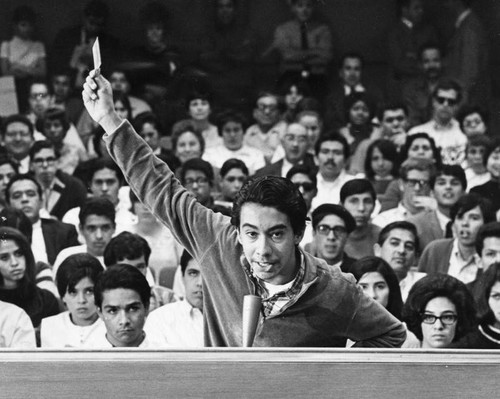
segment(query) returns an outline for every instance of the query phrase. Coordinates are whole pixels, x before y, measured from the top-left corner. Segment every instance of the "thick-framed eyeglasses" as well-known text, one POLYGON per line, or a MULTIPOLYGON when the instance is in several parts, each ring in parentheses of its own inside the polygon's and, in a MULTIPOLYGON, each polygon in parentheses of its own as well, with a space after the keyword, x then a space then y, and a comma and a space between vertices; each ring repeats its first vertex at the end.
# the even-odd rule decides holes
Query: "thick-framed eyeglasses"
POLYGON ((325 224, 321 224, 317 226, 316 231, 320 234, 326 236, 328 236, 332 231, 336 238, 342 238, 346 236, 347 235, 347 231, 345 227, 341 226, 336 226, 332 227, 325 224))
POLYGON ((441 105, 444 105, 445 103, 450 106, 454 106, 458 103, 456 99, 451 99, 446 97, 438 96, 434 96, 435 100, 441 105))
POLYGON ((185 179, 184 184, 186 186, 191 186, 195 184, 196 183, 199 185, 203 185, 208 183, 208 179, 205 177, 199 177, 195 179, 189 178, 185 179))
POLYGON ((455 314, 446 314, 439 316, 424 313, 421 317, 422 322, 426 324, 433 324, 439 319, 442 324, 445 325, 452 325, 456 323, 459 317, 455 314))
POLYGON ((38 166, 42 166, 45 164, 47 164, 49 166, 55 165, 56 159, 55 157, 40 158, 36 157, 38 158, 34 158, 32 162, 36 165, 38 166))
POLYGON ((425 180, 413 179, 405 179, 405 183, 410 187, 415 188, 417 187, 417 185, 421 188, 427 188, 429 185, 429 181, 425 180))

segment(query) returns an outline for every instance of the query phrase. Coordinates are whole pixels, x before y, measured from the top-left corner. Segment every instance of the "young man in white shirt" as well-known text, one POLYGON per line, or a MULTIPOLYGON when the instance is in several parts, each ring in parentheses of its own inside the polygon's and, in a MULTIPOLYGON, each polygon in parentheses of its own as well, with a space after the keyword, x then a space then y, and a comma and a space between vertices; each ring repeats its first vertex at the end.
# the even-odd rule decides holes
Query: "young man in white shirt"
POLYGON ((150 314, 146 323, 145 328, 146 333, 154 342, 166 347, 203 347, 203 298, 202 283, 200 267, 188 252, 184 251, 181 257, 180 263, 182 272, 182 277, 185 288, 185 296, 183 300, 165 305, 157 309, 150 314))

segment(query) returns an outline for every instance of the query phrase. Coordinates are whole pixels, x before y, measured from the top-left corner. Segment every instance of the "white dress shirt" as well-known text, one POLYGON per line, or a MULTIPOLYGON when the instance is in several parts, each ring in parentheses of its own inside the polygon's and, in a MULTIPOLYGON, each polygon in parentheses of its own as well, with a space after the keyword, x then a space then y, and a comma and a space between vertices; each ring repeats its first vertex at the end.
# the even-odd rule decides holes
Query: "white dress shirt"
POLYGON ((477 275, 478 269, 482 267, 481 260, 478 254, 474 253, 469 259, 463 259, 460 253, 458 245, 458 241, 456 238, 453 243, 452 251, 450 257, 449 265, 448 274, 460 280, 465 284, 469 283, 475 280, 477 275))
POLYGON ((355 179, 356 177, 353 175, 348 174, 345 170, 342 170, 338 177, 333 181, 326 181, 318 171, 317 178, 317 195, 313 198, 311 208, 311 212, 320 205, 325 203, 338 204, 340 203, 340 191, 343 185, 348 181, 355 179))

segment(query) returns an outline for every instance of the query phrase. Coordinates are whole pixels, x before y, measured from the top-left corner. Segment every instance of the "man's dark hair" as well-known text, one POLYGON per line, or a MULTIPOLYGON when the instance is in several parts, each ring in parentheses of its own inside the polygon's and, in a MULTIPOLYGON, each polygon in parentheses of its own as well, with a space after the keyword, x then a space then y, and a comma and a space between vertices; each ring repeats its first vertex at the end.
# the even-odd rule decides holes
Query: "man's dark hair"
POLYGON ((377 242, 379 246, 382 246, 386 240, 389 236, 392 230, 399 229, 406 230, 410 232, 414 236, 415 244, 415 248, 419 248, 419 240, 417 230, 414 224, 407 221, 397 221, 389 224, 382 229, 379 234, 378 240, 377 242))
POLYGON ((3 119, 2 126, 2 135, 5 136, 5 133, 9 125, 10 125, 17 122, 23 124, 27 126, 32 137, 33 137, 34 131, 34 127, 30 120, 25 116, 20 114, 15 114, 7 117, 3 119))
POLYGON ((86 5, 84 9, 84 15, 88 17, 90 16, 98 18, 102 18, 105 20, 107 20, 109 16, 109 9, 105 2, 104 2, 100 0, 90 0, 86 5))
POLYGON ((344 65, 345 60, 350 58, 353 59, 357 59, 359 60, 361 65, 361 69, 363 69, 364 65, 364 60, 363 56, 359 53, 353 52, 348 52, 343 54, 339 62, 339 70, 340 68, 341 70, 344 65))
POLYGON ((239 159, 234 158, 230 158, 224 162, 220 170, 220 175, 223 179, 225 177, 227 173, 233 169, 237 169, 241 170, 248 178, 249 173, 248 169, 245 163, 239 159))
POLYGON ((462 98, 462 91, 463 91, 461 86, 456 80, 449 78, 441 78, 437 83, 432 93, 432 97, 435 98, 440 90, 454 90, 457 94, 457 104, 461 102, 462 98))
POLYGON ((349 158, 350 154, 350 147, 346 139, 342 134, 336 133, 332 131, 327 131, 320 135, 315 145, 315 152, 316 156, 320 153, 321 145, 325 142, 330 141, 334 141, 338 142, 342 144, 345 159, 349 158))
POLYGON ((347 182, 341 187, 340 194, 340 203, 343 204, 348 197, 353 195, 367 193, 371 196, 374 202, 376 201, 376 193, 374 188, 372 184, 366 179, 354 179, 347 182))
POLYGON ((430 185, 433 190, 435 186, 436 179, 441 176, 452 176, 459 180, 464 191, 467 189, 467 180, 464 169, 459 165, 450 165, 446 164, 441 166, 437 171, 435 175, 430 179, 430 185))
POLYGON ((436 174, 436 167, 433 161, 428 159, 416 158, 409 158, 403 162, 400 168, 399 175, 401 179, 406 180, 408 177, 408 173, 413 170, 417 170, 423 172, 429 172, 429 181, 432 181, 436 174))
POLYGON ((339 217, 344 221, 347 232, 350 233, 356 228, 356 222, 352 216, 343 206, 334 204, 322 204, 315 209, 312 213, 312 226, 315 231, 323 218, 329 215, 335 215, 339 217))
POLYGON ((234 201, 231 220, 231 224, 238 229, 240 228, 240 219, 242 207, 246 203, 253 203, 261 206, 274 208, 288 217, 295 235, 299 235, 304 232, 307 213, 306 204, 300 192, 290 180, 275 176, 263 176, 258 178, 252 179, 243 186, 236 196, 234 201))
POLYGON ((104 169, 108 169, 114 171, 119 182, 119 186, 123 185, 124 179, 123 175, 120 169, 114 161, 110 159, 96 158, 88 162, 88 167, 87 171, 88 180, 86 183, 89 188, 96 173, 104 169))
POLYGON ((114 226, 115 224, 115 218, 116 212, 114 206, 111 201, 106 198, 89 198, 81 208, 79 214, 79 220, 81 227, 85 226, 88 216, 95 215, 105 217, 109 219, 114 226))
POLYGON ((225 125, 231 122, 241 125, 244 133, 249 125, 248 121, 243 114, 240 113, 233 110, 226 110, 216 115, 216 125, 218 129, 219 136, 222 136, 223 132, 223 129, 225 125))
POLYGON ((47 121, 60 121, 66 134, 70 126, 70 124, 67 116, 65 110, 58 108, 48 108, 44 113, 43 117, 36 121, 36 127, 38 131, 44 133, 44 126, 47 121))
POLYGON ((492 147, 492 141, 490 137, 484 134, 475 134, 468 138, 467 149, 468 149, 472 147, 484 147, 485 153, 484 151, 483 157, 484 159, 484 154, 485 156, 487 150, 492 147))
POLYGON ((402 102, 394 102, 386 104, 379 108, 378 117, 380 121, 382 121, 386 112, 389 111, 393 111, 402 110, 407 118, 408 116, 408 108, 406 104, 402 102))
POLYGON ((122 262, 123 259, 127 259, 134 260, 144 256, 145 263, 148 265, 151 253, 151 249, 147 241, 139 235, 126 231, 124 231, 111 239, 104 250, 104 264, 108 267, 122 262))
POLYGON ((302 174, 307 175, 310 179, 315 188, 317 187, 317 171, 316 169, 309 166, 302 164, 298 164, 300 165, 295 165, 287 172, 286 177, 290 181, 294 175, 298 174, 302 174))
POLYGON ((180 260, 181 271, 183 276, 185 275, 185 272, 187 268, 189 261, 193 260, 193 258, 191 254, 188 251, 184 250, 183 251, 180 260))
POLYGON ((484 246, 484 240, 491 237, 500 238, 500 222, 492 222, 486 223, 480 227, 477 233, 476 238, 475 246, 476 252, 480 257, 484 246))
POLYGON ((50 149, 54 151, 55 159, 59 158, 59 153, 56 149, 54 143, 48 140, 43 140, 39 141, 35 141, 31 147, 29 153, 30 159, 32 163, 35 157, 41 150, 46 149, 50 149))
POLYGON ((23 181, 27 180, 32 182, 35 184, 37 192, 39 196, 39 198, 42 198, 43 193, 41 185, 39 183, 32 174, 19 174, 14 176, 13 176, 7 185, 5 191, 5 197, 8 204, 10 204, 10 190, 13 185, 14 184, 19 181, 23 181))
POLYGON ((144 125, 149 123, 154 126, 154 127, 158 132, 161 137, 162 133, 162 128, 159 119, 153 112, 146 111, 137 115, 132 121, 132 125, 138 134, 141 134, 141 131, 144 125))
POLYGON ((450 217, 453 222, 457 217, 461 217, 467 212, 474 208, 479 207, 483 216, 484 224, 492 222, 496 220, 496 217, 494 209, 490 201, 486 198, 481 197, 478 193, 469 193, 464 195, 451 207, 450 212, 450 217))
POLYGON ((476 321, 475 316, 474 301, 472 296, 464 283, 451 276, 443 274, 436 274, 426 276, 415 283, 410 291, 406 302, 403 308, 402 318, 407 324, 409 330, 414 333, 421 342, 423 338, 421 323, 422 325, 422 316, 429 301, 437 297, 443 297, 447 298, 455 305, 458 318, 455 335, 452 342, 457 341, 470 332, 476 329, 476 321))
POLYGON ((212 165, 208 162, 198 158, 194 158, 186 161, 183 165, 179 173, 179 178, 182 184, 184 184, 186 175, 189 170, 195 170, 200 172, 204 174, 209 181, 210 185, 212 185, 214 180, 214 174, 212 165))
POLYGON ((74 290, 76 285, 84 278, 89 278, 95 285, 100 275, 103 271, 103 267, 97 258, 87 253, 77 253, 69 256, 62 262, 56 273, 56 282, 58 291, 61 298, 63 298, 66 293, 74 290))
POLYGON ((94 288, 95 303, 98 308, 102 309, 103 294, 107 291, 117 289, 129 289, 138 293, 142 303, 147 310, 150 303, 151 288, 148 283, 145 276, 135 267, 128 265, 122 264, 108 267, 101 275, 94 288))
POLYGON ((434 42, 428 42, 421 45, 418 49, 418 56, 420 61, 422 61, 423 53, 428 50, 438 50, 440 57, 442 58, 443 53, 442 49, 440 45, 434 42))

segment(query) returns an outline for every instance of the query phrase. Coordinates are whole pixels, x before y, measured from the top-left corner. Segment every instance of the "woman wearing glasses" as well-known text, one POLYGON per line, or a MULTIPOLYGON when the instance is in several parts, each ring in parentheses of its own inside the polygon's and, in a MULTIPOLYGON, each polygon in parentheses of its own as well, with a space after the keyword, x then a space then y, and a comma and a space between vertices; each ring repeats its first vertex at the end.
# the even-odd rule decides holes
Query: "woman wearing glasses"
POLYGON ((452 343, 457 341, 476 329, 475 312, 473 298, 464 284, 452 276, 441 274, 436 274, 427 276, 416 282, 410 291, 408 298, 404 306, 402 316, 409 330, 420 340, 422 348, 448 348, 452 343))

